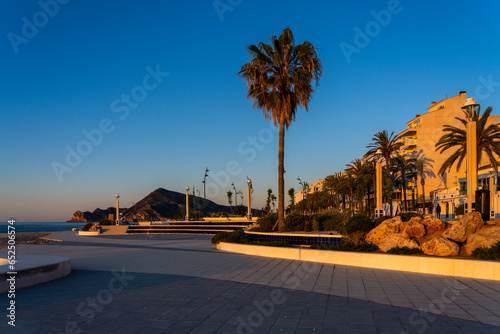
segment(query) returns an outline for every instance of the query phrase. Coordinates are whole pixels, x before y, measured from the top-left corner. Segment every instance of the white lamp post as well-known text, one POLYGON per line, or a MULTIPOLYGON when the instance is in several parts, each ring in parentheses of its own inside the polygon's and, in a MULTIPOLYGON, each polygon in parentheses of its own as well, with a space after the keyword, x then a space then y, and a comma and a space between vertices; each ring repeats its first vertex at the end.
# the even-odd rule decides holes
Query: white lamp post
POLYGON ((377 152, 376 169, 376 207, 375 218, 377 218, 383 215, 382 202, 382 172, 381 155, 381 151, 377 150, 376 154, 377 152))
POLYGON ((118 225, 119 225, 119 198, 120 198, 119 194, 117 194, 115 195, 116 201, 116 211, 115 224, 118 225))
POLYGON ((475 192, 477 188, 477 116, 477 112, 479 105, 475 102, 473 98, 467 98, 462 108, 467 116, 466 135, 466 146, 467 168, 467 205, 466 212, 472 212, 475 208, 475 192))
POLYGON ((185 220, 188 221, 189 219, 189 192, 190 188, 188 187, 186 187, 186 216, 185 220))
POLYGON ((252 183, 250 179, 247 179, 247 183, 248 187, 247 189, 248 203, 248 209, 247 216, 248 220, 252 220, 251 205, 251 191, 252 183))

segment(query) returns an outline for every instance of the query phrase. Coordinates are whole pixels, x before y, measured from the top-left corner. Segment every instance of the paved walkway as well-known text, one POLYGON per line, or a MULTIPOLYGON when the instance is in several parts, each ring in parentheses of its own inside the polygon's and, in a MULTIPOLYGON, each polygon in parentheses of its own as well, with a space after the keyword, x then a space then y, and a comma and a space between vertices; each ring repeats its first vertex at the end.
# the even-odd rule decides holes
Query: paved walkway
MULTIPOLYGON (((60 232, 53 235, 64 242, 41 245, 17 245, 19 254, 69 256, 72 260, 73 273, 62 279, 19 290, 16 294, 16 328, 7 325, 6 309, 8 301, 6 293, 0 296, 0 333, 6 333, 287 333, 500 333, 500 282, 388 271, 336 265, 326 265, 287 260, 248 256, 217 251, 208 236, 186 235, 141 235, 80 237, 71 232, 60 232)), ((1 249, 0 256, 6 256, 6 249, 1 249)))

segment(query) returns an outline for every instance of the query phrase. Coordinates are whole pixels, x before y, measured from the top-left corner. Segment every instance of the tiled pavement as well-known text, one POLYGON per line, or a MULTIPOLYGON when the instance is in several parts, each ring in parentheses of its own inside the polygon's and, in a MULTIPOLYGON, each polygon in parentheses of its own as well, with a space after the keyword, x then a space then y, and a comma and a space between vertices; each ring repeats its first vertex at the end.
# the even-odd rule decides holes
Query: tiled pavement
MULTIPOLYGON (((500 333, 500 282, 410 273, 247 256, 216 251, 208 236, 184 235, 143 235, 80 237, 71 232, 61 232, 53 235, 64 242, 41 245, 17 245, 19 254, 69 256, 72 260, 73 273, 62 279, 19 290, 16 295, 16 328, 7 325, 6 310, 8 299, 6 294, 0 295, 0 333, 263 333, 500 333)), ((6 249, 1 249, 0 256, 6 255, 6 249)))

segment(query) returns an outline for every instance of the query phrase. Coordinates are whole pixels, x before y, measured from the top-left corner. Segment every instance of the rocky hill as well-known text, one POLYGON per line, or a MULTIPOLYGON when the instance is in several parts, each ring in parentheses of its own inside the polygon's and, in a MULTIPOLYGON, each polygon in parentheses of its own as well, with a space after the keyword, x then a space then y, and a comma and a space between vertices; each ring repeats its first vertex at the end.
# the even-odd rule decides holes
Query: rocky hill
MULTIPOLYGON (((139 221, 157 221, 173 219, 181 219, 185 213, 186 195, 178 192, 167 190, 163 188, 158 188, 131 207, 127 209, 120 208, 120 212, 123 213, 125 220, 132 221, 135 214, 139 221)), ((73 222, 92 222, 107 218, 109 213, 115 213, 114 208, 111 207, 107 209, 97 209, 92 212, 86 211, 87 212, 76 211, 70 221, 73 222)), ((207 199, 206 204, 207 215, 212 212, 230 212, 230 207, 218 204, 207 199)), ((203 215, 203 198, 197 197, 190 195, 190 212, 198 211, 203 215)))

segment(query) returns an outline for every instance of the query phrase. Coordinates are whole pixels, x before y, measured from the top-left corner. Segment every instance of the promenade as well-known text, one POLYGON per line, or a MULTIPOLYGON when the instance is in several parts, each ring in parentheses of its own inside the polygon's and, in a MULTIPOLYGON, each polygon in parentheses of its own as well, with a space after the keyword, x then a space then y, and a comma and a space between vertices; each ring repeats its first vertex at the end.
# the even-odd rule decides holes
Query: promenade
MULTIPOLYGON (((0 295, 0 333, 290 333, 493 333, 500 333, 500 282, 400 272, 248 256, 217 251, 210 241, 211 236, 197 235, 140 235, 81 237, 72 232, 58 232, 50 236, 63 242, 40 245, 17 245, 17 254, 65 256, 72 258, 72 273, 64 278, 19 290, 16 294, 16 328, 7 325, 6 309, 8 301, 7 294, 0 295)), ((0 254, 3 258, 8 251, 1 248, 0 254)))

